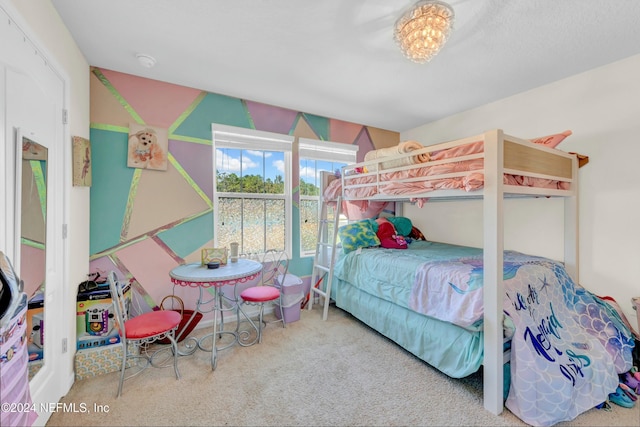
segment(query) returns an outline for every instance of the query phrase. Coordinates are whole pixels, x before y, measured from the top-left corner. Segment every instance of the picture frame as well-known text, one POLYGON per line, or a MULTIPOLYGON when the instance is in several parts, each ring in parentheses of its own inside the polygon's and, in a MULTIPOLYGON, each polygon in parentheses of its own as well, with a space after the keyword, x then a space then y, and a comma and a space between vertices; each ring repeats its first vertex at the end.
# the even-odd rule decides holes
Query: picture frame
POLYGON ((227 257, 228 253, 227 248, 205 248, 201 250, 201 262, 203 266, 211 262, 218 262, 222 265, 227 265, 227 257))
POLYGON ((90 187, 92 183, 91 146, 90 140, 75 135, 72 140, 72 158, 73 180, 73 186, 85 186, 90 187))
POLYGON ((142 125, 135 123, 130 123, 127 156, 127 167, 166 171, 168 166, 168 129, 150 125, 142 125))

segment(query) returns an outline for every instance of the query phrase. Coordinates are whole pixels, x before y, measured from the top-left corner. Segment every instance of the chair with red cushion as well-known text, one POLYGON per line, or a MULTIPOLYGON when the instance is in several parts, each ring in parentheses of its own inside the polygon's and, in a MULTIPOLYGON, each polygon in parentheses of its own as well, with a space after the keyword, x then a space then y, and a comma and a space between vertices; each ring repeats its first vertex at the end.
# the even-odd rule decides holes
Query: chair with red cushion
POLYGON ((261 344, 263 324, 267 326, 263 319, 264 307, 265 303, 277 302, 277 307, 280 311, 280 318, 272 322, 281 322, 286 329, 286 324, 282 305, 281 294, 276 282, 278 277, 285 277, 288 269, 288 258, 285 251, 270 249, 265 252, 261 261, 263 266, 261 281, 259 285, 248 288, 241 292, 240 296, 244 304, 259 306, 258 317, 257 338, 257 342, 261 344))
POLYGON ((172 310, 151 311, 129 318, 128 314, 129 302, 123 293, 123 286, 118 282, 116 274, 113 270, 108 276, 113 305, 121 339, 123 352, 122 366, 117 396, 121 396, 124 381, 140 373, 147 367, 151 365, 158 367, 169 366, 153 364, 153 356, 165 351, 165 349, 158 350, 153 354, 148 354, 147 349, 150 344, 161 339, 168 338, 171 347, 166 349, 171 352, 175 374, 178 380, 180 376, 177 365, 178 351, 175 334, 181 320, 181 314, 172 310), (137 368, 137 371, 125 378, 125 372, 127 368, 132 369, 137 368))

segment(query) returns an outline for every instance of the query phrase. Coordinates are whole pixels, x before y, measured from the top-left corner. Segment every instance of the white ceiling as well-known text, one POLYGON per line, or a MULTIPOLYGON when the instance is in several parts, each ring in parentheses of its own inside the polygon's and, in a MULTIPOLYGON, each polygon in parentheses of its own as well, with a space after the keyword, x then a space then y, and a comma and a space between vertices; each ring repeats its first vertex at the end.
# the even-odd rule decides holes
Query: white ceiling
POLYGON ((457 15, 453 32, 441 52, 428 64, 415 64, 405 59, 393 41, 392 27, 398 17, 415 0, 51 0, 55 6, 90 65, 313 114, 396 131, 402 131, 640 53, 640 0, 447 0, 457 15), (153 56, 157 62, 153 68, 142 68, 135 56, 138 52, 153 56))

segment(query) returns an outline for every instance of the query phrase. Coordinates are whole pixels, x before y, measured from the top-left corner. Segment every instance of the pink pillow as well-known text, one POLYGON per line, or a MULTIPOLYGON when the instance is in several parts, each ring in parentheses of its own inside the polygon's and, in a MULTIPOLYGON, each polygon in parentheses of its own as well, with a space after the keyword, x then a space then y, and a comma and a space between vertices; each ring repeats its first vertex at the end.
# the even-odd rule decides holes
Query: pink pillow
POLYGON ((537 144, 541 144, 550 148, 554 148, 561 143, 564 139, 572 134, 573 131, 567 130, 563 132, 556 134, 546 136, 532 139, 530 141, 537 144))

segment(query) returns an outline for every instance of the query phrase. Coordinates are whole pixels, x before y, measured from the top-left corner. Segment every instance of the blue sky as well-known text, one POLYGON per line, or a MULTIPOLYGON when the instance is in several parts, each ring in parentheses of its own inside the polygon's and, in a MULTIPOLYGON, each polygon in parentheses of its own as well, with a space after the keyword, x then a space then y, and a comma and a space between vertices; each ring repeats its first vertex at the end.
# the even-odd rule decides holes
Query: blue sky
MULTIPOLYGON (((264 170, 264 177, 273 179, 278 175, 284 176, 284 155, 279 152, 262 151, 244 150, 244 155, 240 156, 241 150, 233 149, 217 149, 216 154, 216 169, 221 172, 233 173, 245 175, 262 175, 264 170)), ((302 161, 303 165, 300 168, 300 178, 308 182, 318 182, 313 178, 316 171, 313 167, 314 161, 302 161)), ((334 164, 330 162, 318 161, 317 163, 318 169, 333 171, 334 164)))
POLYGON ((217 149, 216 154, 216 169, 222 172, 235 173, 239 175, 263 175, 267 178, 274 179, 276 175, 284 176, 284 158, 282 153, 265 151, 244 150, 244 154, 240 156, 241 150, 231 149, 217 149))

